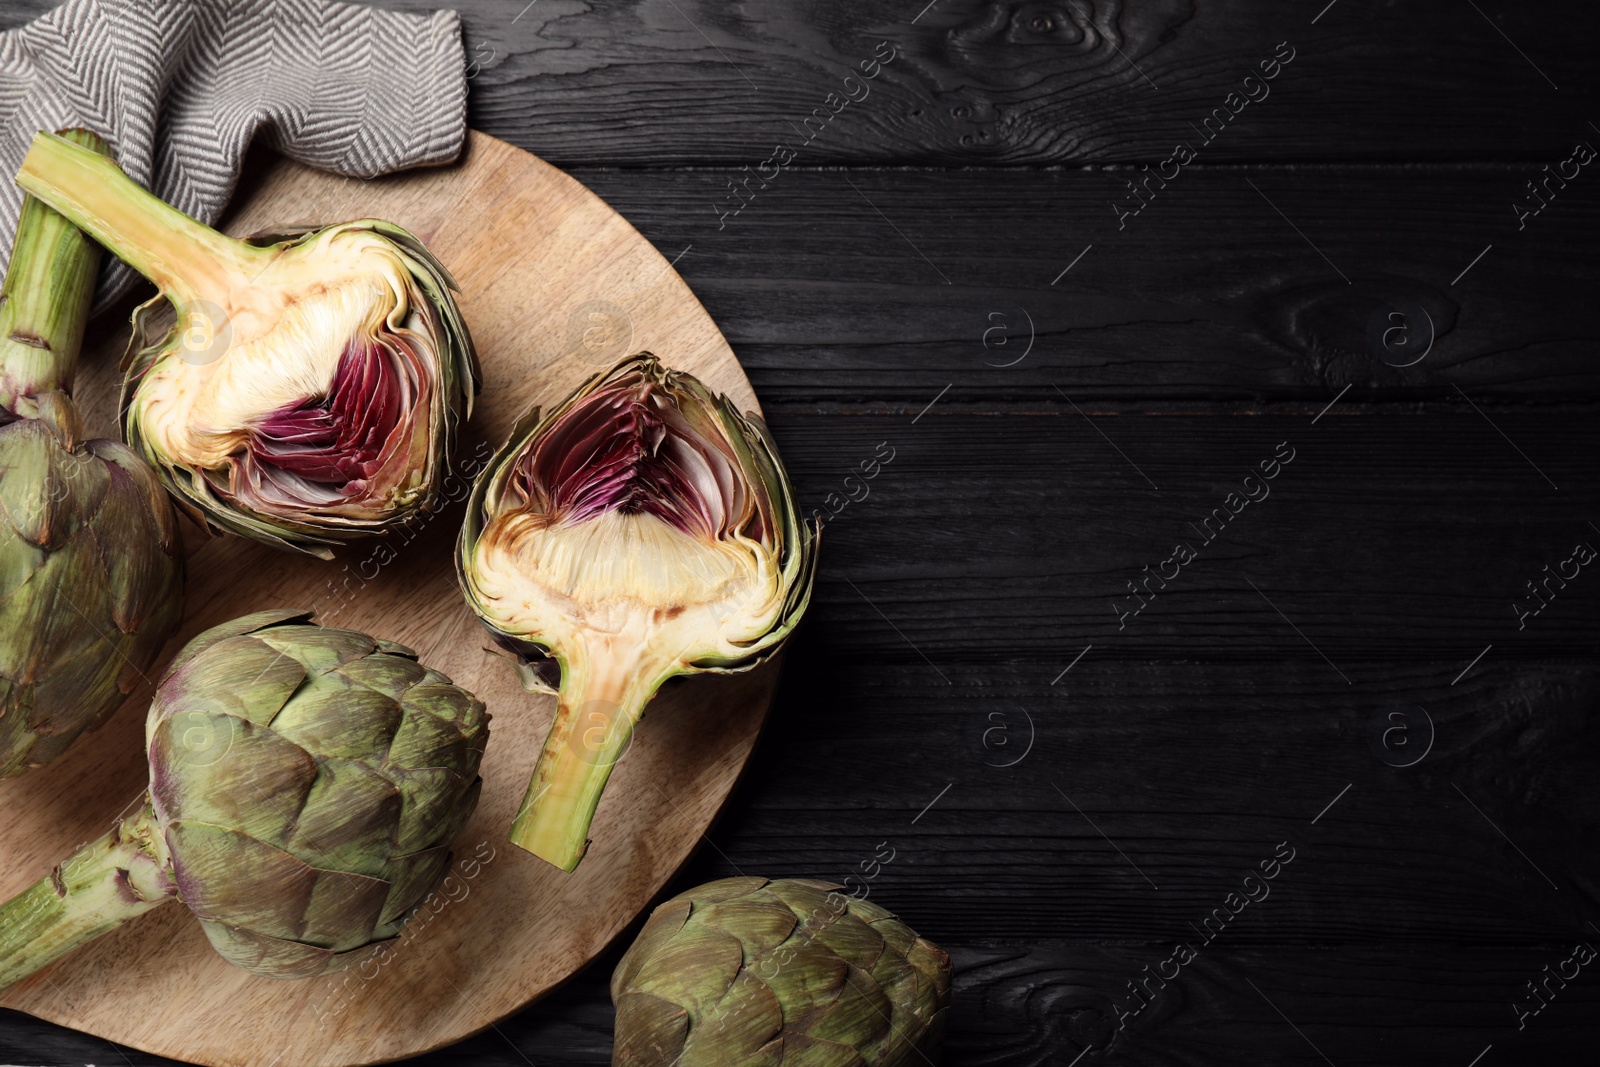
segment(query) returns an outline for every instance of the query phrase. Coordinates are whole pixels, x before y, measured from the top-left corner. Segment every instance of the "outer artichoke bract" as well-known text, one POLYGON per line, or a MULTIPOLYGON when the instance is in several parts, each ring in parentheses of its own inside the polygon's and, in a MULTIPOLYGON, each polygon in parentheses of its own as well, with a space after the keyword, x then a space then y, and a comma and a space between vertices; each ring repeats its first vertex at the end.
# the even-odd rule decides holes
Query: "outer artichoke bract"
POLYGON ((458 569, 467 600, 495 635, 522 658, 524 684, 544 688, 551 667, 559 666, 560 704, 510 840, 568 871, 580 861, 600 794, 647 702, 664 681, 679 674, 744 671, 772 654, 797 623, 810 598, 818 537, 799 519, 791 486, 764 425, 687 374, 666 369, 653 356, 643 353, 594 378, 543 419, 530 412, 476 481, 459 543, 458 569))
POLYGON ((834 1067, 898 1067, 935 1061, 949 1001, 952 969, 949 957, 878 905, 837 892, 838 886, 821 881, 732 878, 706 884, 669 900, 655 910, 613 974, 611 992, 617 1011, 613 1064, 623 1067, 778 1067, 783 1064, 834 1067))
MULTIPOLYGON (((24 200, 0 305, 0 777, 14 776, 53 760, 84 732, 99 725, 116 709, 151 666, 181 617, 182 567, 171 506, 153 472, 123 444, 107 440, 85 440, 78 412, 67 394, 89 312, 100 256, 98 247, 60 215, 29 196, 24 200)), ((105 143, 85 130, 65 135, 100 152, 105 143)))
POLYGON ((389 529, 436 503, 459 421, 470 414, 478 373, 470 337, 452 295, 455 282, 415 236, 392 223, 371 219, 241 241, 224 236, 159 201, 107 161, 48 134, 39 134, 23 164, 17 183, 61 212, 158 285, 162 294, 136 312, 123 396, 126 440, 158 469, 178 500, 220 527, 266 542, 326 557, 333 544, 389 529), (147 344, 147 313, 164 299, 173 305, 177 322, 165 335, 147 344))
POLYGON ((484 704, 443 675, 420 666, 410 649, 355 632, 309 625, 310 614, 278 611, 249 615, 200 634, 180 652, 160 684, 146 726, 151 785, 144 808, 0 909, 0 989, 93 937, 176 896, 200 919, 214 948, 231 962, 258 975, 285 978, 313 976, 360 960, 399 931, 408 913, 439 882, 449 863, 449 846, 476 806, 481 784, 476 771, 489 734, 484 704))

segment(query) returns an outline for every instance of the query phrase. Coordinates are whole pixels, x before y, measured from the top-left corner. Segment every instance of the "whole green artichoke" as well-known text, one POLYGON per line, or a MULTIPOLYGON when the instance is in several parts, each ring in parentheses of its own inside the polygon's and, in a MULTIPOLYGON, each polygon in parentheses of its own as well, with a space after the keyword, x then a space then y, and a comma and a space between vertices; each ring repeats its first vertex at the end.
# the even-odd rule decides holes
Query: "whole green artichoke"
MULTIPOLYGON (((127 447, 111 440, 85 440, 79 414, 68 394, 90 307, 100 255, 98 247, 60 215, 30 196, 24 202, 0 300, 0 778, 16 776, 57 758, 79 735, 100 725, 132 691, 155 660, 182 616, 182 563, 171 505, 152 470, 127 447)), ((101 153, 107 149, 97 136, 82 130, 66 132, 64 138, 101 153)))
POLYGON ((669 900, 654 911, 612 976, 611 991, 617 1012, 613 1063, 619 1067, 797 1067, 892 1067, 935 1060, 949 1002, 952 967, 948 956, 877 905, 836 891, 841 887, 820 880, 732 878, 705 884, 669 900))
POLYGON ((488 735, 488 717, 479 699, 424 666, 405 647, 351 631, 309 625, 307 613, 277 611, 253 614, 201 633, 179 653, 160 684, 146 725, 151 787, 144 808, 0 909, 0 988, 10 985, 93 937, 176 896, 199 918, 214 948, 231 962, 257 975, 282 978, 309 977, 356 963, 399 932, 409 912, 440 880, 449 864, 449 846, 475 808, 482 783, 476 773, 488 735))

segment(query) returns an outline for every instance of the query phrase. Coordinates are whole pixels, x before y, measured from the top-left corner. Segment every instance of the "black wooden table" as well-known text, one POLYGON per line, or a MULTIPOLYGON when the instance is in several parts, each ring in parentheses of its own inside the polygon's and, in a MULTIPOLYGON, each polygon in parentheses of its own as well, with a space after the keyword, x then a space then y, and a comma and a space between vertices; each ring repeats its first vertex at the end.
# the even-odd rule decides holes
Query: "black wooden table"
MULTIPOLYGON (((749 369, 805 503, 830 515, 818 591, 753 769, 675 890, 737 872, 854 880, 953 955, 958 966, 948 1064, 1540 1065, 1592 1061, 1600 1020, 1600 965, 1578 963, 1600 939, 1600 736, 1590 715, 1600 694, 1600 487, 1595 480, 1600 398, 1600 115, 1593 4, 1334 0, 713 3, 702 0, 465 0, 474 125, 562 165, 612 203, 678 265, 749 369)), ((607 1063, 612 1015, 605 986, 620 946, 544 1002, 424 1064, 607 1063)), ((25 1065, 165 1062, 9 1013, 0 1019, 0 1059, 25 1065)))

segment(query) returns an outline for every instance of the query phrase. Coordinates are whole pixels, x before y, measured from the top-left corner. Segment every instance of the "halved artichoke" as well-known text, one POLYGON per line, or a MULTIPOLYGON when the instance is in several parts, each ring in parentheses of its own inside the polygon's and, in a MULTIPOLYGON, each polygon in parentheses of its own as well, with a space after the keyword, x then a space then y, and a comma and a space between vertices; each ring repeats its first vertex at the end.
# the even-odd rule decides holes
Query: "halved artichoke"
POLYGON ((217 527, 290 549, 330 558, 332 545, 391 529, 437 502, 459 423, 470 414, 479 378, 472 342, 452 294, 455 281, 413 233, 375 218, 237 241, 160 202, 108 160, 41 132, 23 163, 16 182, 70 219, 158 286, 161 295, 136 311, 123 393, 125 439, 157 469, 179 502, 217 527), (177 322, 157 338, 146 336, 153 309, 170 302, 177 322))
POLYGON ((671 370, 645 352, 588 381, 548 416, 531 411, 476 480, 459 543, 458 570, 468 602, 500 642, 519 657, 525 686, 546 689, 559 673, 559 708, 510 840, 568 871, 575 868, 585 850, 589 825, 607 780, 645 706, 662 683, 679 674, 745 671, 773 654, 797 624, 810 599, 819 535, 801 521, 789 481, 765 425, 688 374, 671 370))

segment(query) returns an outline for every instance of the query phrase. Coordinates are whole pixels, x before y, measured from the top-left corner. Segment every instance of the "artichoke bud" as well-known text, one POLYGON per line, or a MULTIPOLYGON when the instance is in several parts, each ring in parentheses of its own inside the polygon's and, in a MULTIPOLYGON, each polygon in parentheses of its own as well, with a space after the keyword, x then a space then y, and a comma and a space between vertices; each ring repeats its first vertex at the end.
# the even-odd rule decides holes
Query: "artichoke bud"
POLYGON ((454 280, 417 237, 394 224, 371 219, 238 241, 218 233, 153 197, 109 161, 41 132, 25 160, 17 183, 60 211, 158 286, 161 295, 136 311, 122 393, 126 441, 150 461, 179 502, 212 525, 286 548, 330 558, 331 545, 394 528, 437 503, 460 421, 469 416, 479 377, 472 342, 453 296, 454 280), (164 332, 151 326, 161 304, 170 304, 175 320, 164 332))
POLYGON ((444 877, 451 843, 475 808, 482 785, 477 773, 489 732, 483 702, 420 663, 408 648, 362 634, 308 624, 309 614, 280 611, 249 615, 200 634, 178 654, 159 686, 145 728, 151 781, 145 809, 113 834, 108 858, 90 848, 59 868, 75 872, 36 916, 23 908, 30 891, 0 908, 0 988, 110 927, 174 896, 195 913, 214 948, 231 962, 257 975, 280 978, 311 977, 367 958, 399 932, 407 916, 444 877), (153 871, 150 892, 113 898, 105 884, 134 869, 153 871))
MULTIPOLYGON (((89 312, 101 251, 65 218, 30 196, 23 205, 0 300, 0 779, 49 763, 81 735, 103 723, 143 679, 178 623, 182 608, 182 562, 170 503, 151 469, 118 441, 84 439, 82 420, 68 393, 89 312)), ((107 151, 103 141, 86 130, 64 134, 89 155, 107 151)))
POLYGON ((799 519, 790 483, 764 424, 686 373, 671 371, 645 352, 588 381, 550 414, 525 418, 475 482, 457 552, 459 576, 468 602, 499 641, 523 660, 525 684, 536 689, 559 669, 559 708, 510 840, 569 871, 579 862, 602 789, 648 700, 665 680, 681 674, 744 671, 774 653, 798 622, 810 597, 818 536, 799 519))
POLYGON ((935 1062, 949 1004, 952 968, 949 956, 875 903, 840 892, 837 884, 799 879, 730 878, 691 889, 657 907, 615 970, 610 989, 617 1012, 613 1063, 618 1067, 720 1067, 726 1065, 828 1064, 843 1067, 907 1067, 935 1062))

